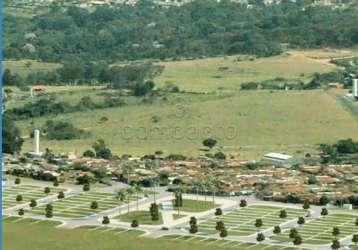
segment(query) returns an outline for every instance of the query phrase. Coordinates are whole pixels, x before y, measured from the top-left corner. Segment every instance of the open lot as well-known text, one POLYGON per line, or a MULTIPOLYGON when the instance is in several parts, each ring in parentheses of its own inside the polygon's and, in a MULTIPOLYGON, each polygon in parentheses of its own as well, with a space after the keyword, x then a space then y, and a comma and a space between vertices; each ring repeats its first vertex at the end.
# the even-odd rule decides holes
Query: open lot
POLYGON ((297 53, 265 58, 252 59, 252 57, 239 55, 233 56, 222 57, 180 61, 161 63, 165 68, 162 74, 155 79, 159 86, 163 86, 167 82, 171 82, 179 86, 179 88, 187 91, 202 92, 207 92, 221 90, 232 90, 240 88, 240 84, 253 81, 258 82, 275 78, 280 77, 290 80, 300 80, 304 82, 308 82, 314 73, 318 72, 322 73, 336 70, 338 67, 325 61, 314 60, 301 53, 297 53))
POLYGON ((56 187, 50 187, 50 191, 52 191, 48 194, 44 194, 44 187, 32 185, 27 185, 23 184, 25 185, 17 185, 10 188, 7 188, 2 190, 2 195, 3 201, 2 208, 5 209, 9 208, 26 203, 31 202, 29 201, 33 199, 36 200, 43 198, 47 196, 55 195, 59 192, 61 191, 65 191, 65 189, 56 187), (18 202, 16 200, 17 195, 22 195, 23 200, 18 202))
POLYGON ((244 236, 251 235, 264 230, 289 221, 297 218, 304 215, 306 211, 299 209, 285 208, 287 213, 287 217, 282 220, 279 216, 279 212, 284 208, 280 207, 258 205, 252 205, 247 207, 239 209, 235 211, 222 215, 199 224, 199 231, 208 233, 212 234, 218 232, 215 230, 216 222, 219 221, 223 221, 229 235, 233 235, 244 236), (262 219, 263 223, 262 227, 258 228, 255 227, 255 223, 256 219, 262 219))
POLYGON ((33 60, 27 60, 23 59, 25 60, 9 60, 3 61, 3 70, 7 69, 11 70, 12 73, 16 73, 23 77, 26 77, 29 73, 38 72, 46 73, 54 70, 62 66, 60 65, 62 64, 40 62, 33 60))
MULTIPOLYGON (((302 237, 304 243, 311 244, 330 244, 335 237, 332 234, 333 227, 337 227, 340 229, 340 233, 337 237, 338 239, 342 239, 350 235, 354 234, 358 232, 358 226, 355 225, 356 218, 358 218, 358 215, 348 214, 332 214, 309 222, 299 227, 298 230, 299 233, 302 237)), ((290 240, 288 236, 289 231, 287 231, 278 236, 274 236, 273 239, 281 241, 288 241, 290 240)))
MULTIPOLYGON (((106 193, 92 192, 91 192, 73 196, 52 203, 53 207, 53 212, 54 216, 70 218, 76 218, 85 217, 96 213, 114 208, 125 204, 125 202, 122 202, 116 199, 114 194, 106 193), (91 201, 97 201, 98 205, 98 209, 91 209, 91 201)), ((45 205, 29 210, 28 212, 39 214, 45 214, 45 205)), ((135 199, 134 197, 130 200, 132 201, 135 199)))
MULTIPOLYGON (((312 91, 243 91, 229 95, 200 95, 184 94, 170 95, 167 101, 159 99, 149 104, 130 104, 120 107, 50 116, 30 120, 16 121, 25 137, 35 126, 40 128, 48 119, 64 121, 69 121, 79 128, 83 128, 91 133, 88 138, 78 140, 62 141, 49 141, 44 138, 41 142, 42 149, 48 147, 58 152, 72 152, 79 154, 90 148, 94 141, 100 138, 104 139, 114 154, 144 155, 161 149, 166 153, 181 153, 195 156, 199 154, 202 140, 211 136, 218 140, 218 146, 222 146, 225 152, 240 152, 241 160, 250 160, 254 157, 259 157, 267 151, 276 151, 296 154, 297 149, 304 153, 322 143, 333 143, 342 138, 358 139, 358 129, 357 122, 350 112, 346 110, 336 98, 321 89, 312 91), (108 122, 100 122, 101 117, 108 117, 108 122)), ((32 141, 29 137, 23 147, 24 151, 32 149, 32 141)))

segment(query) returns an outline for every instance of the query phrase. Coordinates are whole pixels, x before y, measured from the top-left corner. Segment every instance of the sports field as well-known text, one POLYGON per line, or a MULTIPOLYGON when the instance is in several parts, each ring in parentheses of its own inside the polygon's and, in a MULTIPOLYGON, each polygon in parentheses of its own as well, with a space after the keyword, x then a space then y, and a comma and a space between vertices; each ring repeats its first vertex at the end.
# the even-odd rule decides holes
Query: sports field
MULTIPOLYGON (((298 232, 301 236, 304 243, 311 244, 330 244, 335 237, 332 234, 333 227, 339 227, 340 233, 337 237, 338 239, 342 239, 350 235, 354 234, 358 232, 358 226, 354 224, 357 218, 358 218, 358 214, 333 214, 331 215, 325 216, 302 225, 298 228, 298 232)), ((288 230, 280 235, 272 237, 273 239, 278 240, 287 241, 291 241, 288 236, 289 232, 288 230)))
POLYGON ((247 207, 239 209, 235 211, 222 215, 199 224, 199 231, 209 233, 209 234, 218 233, 215 229, 216 223, 218 221, 222 221, 227 229, 229 235, 247 236, 248 235, 256 234, 256 233, 281 224, 297 218, 304 215, 306 212, 300 209, 284 208, 287 212, 287 217, 283 219, 279 217, 279 213, 283 208, 279 207, 259 205, 252 205, 247 207), (256 219, 262 219, 263 225, 259 228, 255 228, 255 223, 256 219))
MULTIPOLYGON (((60 217, 73 218, 77 218, 89 216, 96 213, 114 208, 125 204, 125 202, 122 202, 116 199, 114 194, 94 192, 85 193, 69 197, 52 203, 54 216, 60 217), (98 204, 98 209, 91 209, 91 203, 95 200, 98 204)), ((39 214, 45 214, 45 209, 46 205, 42 205, 28 211, 29 212, 39 214)), ((135 198, 134 197, 130 199, 132 202, 135 198)))
POLYGON ((24 184, 25 185, 17 185, 13 186, 10 188, 3 189, 2 194, 3 201, 2 206, 3 209, 11 208, 12 207, 30 202, 32 199, 36 200, 44 198, 48 196, 51 196, 56 195, 61 191, 65 191, 65 189, 61 188, 54 187, 50 187, 50 191, 52 191, 48 194, 45 194, 44 189, 44 187, 32 185, 28 185, 24 184), (16 197, 19 195, 23 196, 22 197, 22 201, 16 201, 16 197))

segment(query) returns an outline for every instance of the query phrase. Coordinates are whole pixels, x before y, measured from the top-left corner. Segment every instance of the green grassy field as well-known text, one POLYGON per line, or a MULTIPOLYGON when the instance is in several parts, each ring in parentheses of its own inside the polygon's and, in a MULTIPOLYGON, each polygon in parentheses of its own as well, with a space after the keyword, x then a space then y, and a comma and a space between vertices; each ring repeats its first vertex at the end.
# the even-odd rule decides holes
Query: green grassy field
POLYGON ((159 86, 164 86, 166 82, 171 82, 179 86, 179 88, 187 91, 206 92, 221 90, 232 90, 239 89, 242 83, 253 81, 258 82, 273 79, 278 77, 282 77, 289 80, 301 80, 307 83, 315 72, 329 72, 337 69, 337 67, 329 63, 311 59, 301 53, 297 53, 283 55, 274 57, 256 59, 252 61, 249 56, 232 56, 194 60, 187 60, 183 61, 160 63, 166 67, 162 74, 155 79, 159 86))
POLYGON ((52 63, 39 62, 34 60, 27 60, 23 59, 25 60, 7 60, 3 61, 3 70, 8 69, 10 69, 12 73, 16 73, 23 77, 26 77, 29 73, 36 72, 41 72, 45 73, 54 70, 62 66, 60 64, 52 63))
MULTIPOLYGON (((86 139, 66 141, 49 141, 43 138, 41 144, 43 150, 48 147, 58 152, 72 152, 79 154, 90 148, 94 141, 100 138, 104 139, 115 154, 124 154, 141 155, 153 152, 160 149, 167 153, 183 153, 189 155, 196 155, 201 154, 202 140, 208 137, 213 137, 219 140, 218 146, 226 152, 238 152, 243 160, 259 156, 268 151, 279 151, 289 153, 294 153, 298 150, 302 151, 311 150, 319 143, 332 143, 339 139, 351 137, 358 140, 358 129, 357 122, 350 113, 342 107, 338 100, 323 90, 312 91, 277 91, 272 93, 268 91, 243 91, 233 94, 217 94, 207 95, 179 94, 171 96, 165 101, 159 97, 152 103, 136 103, 121 107, 51 116, 16 122, 25 136, 36 127, 41 127, 48 119, 70 121, 77 127, 85 129, 92 134, 86 139), (100 122, 102 116, 108 117, 108 121, 104 123, 100 122)), ((26 139, 23 150, 30 150, 32 146, 32 140, 26 139)))
POLYGON ((113 250, 117 249, 134 250, 154 250, 158 249, 173 250, 191 249, 192 250, 213 250, 222 249, 224 250, 236 248, 242 250, 263 250, 294 250, 299 248, 272 245, 270 246, 263 244, 257 244, 223 240, 187 236, 180 238, 177 236, 162 237, 157 239, 151 239, 143 237, 139 238, 140 231, 134 230, 125 231, 127 230, 105 227, 87 226, 71 230, 55 228, 56 223, 43 221, 39 222, 29 219, 8 218, 3 220, 3 248, 7 250, 26 250, 30 248, 34 250, 62 250, 66 249, 89 250, 113 250))
MULTIPOLYGON (((336 238, 341 239, 358 232, 358 227, 354 224, 358 215, 350 214, 332 214, 309 222, 299 227, 298 230, 299 233, 302 237, 304 243, 311 244, 330 244, 335 237, 332 234, 333 227, 337 227, 340 229, 340 233, 336 238)), ((279 241, 291 241, 288 236, 289 234, 289 230, 279 235, 271 238, 279 241)))
POLYGON ((52 191, 48 194, 44 194, 44 187, 37 186, 31 185, 18 185, 11 187, 12 188, 3 189, 3 199, 2 208, 5 209, 9 208, 26 203, 30 202, 32 199, 36 200, 50 196, 56 195, 57 193, 61 191, 65 191, 66 190, 62 188, 50 187, 50 191, 52 191), (23 200, 18 202, 16 200, 17 195, 22 195, 23 200))
POLYGON ((131 211, 131 212, 123 214, 114 218, 114 219, 118 219, 121 221, 130 223, 134 220, 137 220, 140 226, 141 224, 148 225, 159 225, 163 224, 163 221, 161 213, 159 215, 159 220, 157 221, 152 221, 151 218, 149 211, 131 211))
MULTIPOLYGON (((218 207, 217 205, 210 201, 206 201, 187 199, 183 199, 183 204, 181 208, 180 206, 180 211, 187 212, 203 212, 208 210, 213 209, 216 207, 218 207)), ((174 199, 173 202, 173 207, 176 211, 177 209, 178 208, 174 206, 174 199)))
MULTIPOLYGON (((89 193, 85 193, 78 195, 72 196, 52 203, 54 212, 54 216, 63 217, 74 218, 78 218, 87 216, 117 207, 126 203, 121 202, 116 199, 114 194, 94 192, 89 193), (97 201, 98 205, 98 209, 91 209, 91 201, 97 201)), ((45 205, 29 210, 28 212, 38 214, 45 215, 45 205)), ((133 197, 131 201, 135 201, 133 197)))
POLYGON ((288 208, 270 206, 256 205, 252 205, 217 217, 204 222, 199 224, 199 231, 204 232, 211 234, 218 233, 215 229, 216 223, 218 221, 222 221, 225 225, 228 231, 229 235, 247 236, 269 228, 297 218, 305 214, 304 210, 288 208), (262 227, 258 228, 255 227, 255 219, 262 219, 263 224, 262 227), (287 218, 280 218, 279 215, 281 209, 285 209, 287 213, 287 218))

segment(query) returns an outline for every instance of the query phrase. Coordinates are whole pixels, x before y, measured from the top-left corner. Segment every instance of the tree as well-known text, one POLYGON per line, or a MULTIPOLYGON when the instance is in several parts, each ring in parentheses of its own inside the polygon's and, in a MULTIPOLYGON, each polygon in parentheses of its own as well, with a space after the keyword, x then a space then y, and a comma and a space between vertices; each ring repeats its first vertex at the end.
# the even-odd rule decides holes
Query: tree
POLYGON ((289 238, 294 239, 298 234, 298 233, 297 229, 293 228, 291 230, 290 228, 289 238))
POLYGON ((90 184, 89 183, 85 183, 83 186, 83 191, 87 192, 88 191, 90 190, 90 184))
POLYGON ((19 185, 21 183, 21 179, 20 178, 16 178, 14 182, 14 184, 19 185))
POLYGON ((218 231, 222 231, 223 228, 225 228, 225 226, 223 222, 222 221, 218 221, 217 220, 215 229, 218 231))
POLYGON ((92 201, 90 207, 91 209, 96 210, 98 207, 98 202, 96 201, 92 201))
POLYGON ((21 196, 20 194, 16 196, 16 200, 17 202, 21 202, 23 199, 22 194, 21 196))
POLYGON ((299 225, 303 225, 305 222, 305 221, 304 217, 299 217, 297 222, 299 225))
POLYGON ((308 210, 310 208, 310 204, 308 200, 305 200, 302 207, 303 209, 308 210))
POLYGON ((62 199, 65 198, 65 195, 63 191, 60 191, 58 194, 58 199, 62 199))
POLYGON ((135 191, 134 190, 131 186, 129 189, 128 187, 126 191, 127 193, 127 211, 129 214, 130 210, 130 204, 131 198, 135 191))
POLYGON ((332 232, 332 234, 336 239, 340 233, 340 229, 337 227, 333 227, 332 232))
POLYGON ((258 233, 256 239, 258 242, 261 242, 265 240, 265 237, 263 233, 258 233))
POLYGON ((136 209, 138 212, 139 208, 139 193, 142 192, 142 189, 140 185, 136 184, 135 183, 134 190, 136 194, 136 209))
POLYGON ((323 195, 320 197, 319 204, 323 206, 327 205, 330 201, 330 199, 325 195, 323 195))
POLYGON ((58 187, 59 186, 59 182, 56 178, 53 183, 54 188, 55 187, 58 187))
POLYGON ((197 222, 196 216, 195 218, 194 216, 190 218, 189 223, 191 225, 195 224, 196 226, 197 222))
POLYGON ((243 199, 243 200, 240 201, 240 207, 242 207, 242 208, 247 206, 247 201, 243 199))
POLYGON ((255 223, 255 227, 259 230, 261 226, 262 228, 263 224, 263 223, 262 219, 256 219, 255 223))
POLYGON ((157 204, 156 203, 152 203, 150 207, 150 212, 152 221, 158 221, 159 219, 159 209, 157 204))
POLYGON ((104 216, 102 220, 102 224, 109 224, 110 222, 110 220, 108 216, 104 216))
POLYGON ((206 138, 208 139, 203 140, 203 144, 204 146, 210 148, 208 149, 212 149, 217 143, 217 140, 210 138, 206 138))
POLYGON ((331 246, 332 249, 338 249, 342 246, 340 246, 340 242, 336 239, 333 239, 331 246))
POLYGON ((22 145, 24 141, 21 137, 20 131, 17 127, 13 120, 9 117, 11 116, 5 114, 3 116, 2 145, 3 153, 7 153, 12 154, 20 152, 22 145))
POLYGON ((356 218, 355 225, 358 226, 358 218, 356 218))
POLYGON ((326 208, 322 208, 321 213, 322 216, 324 216, 328 215, 328 209, 326 208))
POLYGON ((223 213, 221 208, 216 208, 215 215, 218 216, 222 215, 223 213))
POLYGON ((48 218, 52 218, 53 216, 53 211, 51 210, 46 210, 45 212, 45 216, 48 218))
POLYGON ((358 234, 354 234, 352 238, 352 243, 355 245, 357 245, 358 241, 358 234))
POLYGON ((122 188, 118 190, 117 189, 115 197, 120 203, 118 207, 119 207, 119 216, 121 213, 120 207, 122 202, 126 199, 127 193, 126 189, 122 188))
POLYGON ((225 160, 226 159, 226 155, 222 152, 221 151, 214 154, 215 159, 220 160, 225 160))
POLYGON ((47 196, 51 191, 49 187, 45 187, 44 190, 44 192, 47 196))
POLYGON ((302 237, 300 235, 296 235, 293 240, 293 244, 296 245, 301 245, 302 243, 302 237))
POLYGON ((94 158, 95 157, 95 153, 91 150, 86 150, 85 152, 84 150, 83 156, 85 157, 94 158))
POLYGON ((195 224, 190 224, 189 232, 192 234, 194 234, 198 232, 198 226, 195 224))
POLYGON ((287 217, 287 213, 286 210, 281 210, 279 214, 279 217, 283 219, 287 217))
POLYGON ((31 198, 30 205, 28 205, 32 208, 33 208, 37 206, 37 204, 36 200, 32 199, 31 198))
POLYGON ((25 210, 21 208, 21 209, 18 210, 18 214, 19 216, 23 216, 25 214, 25 210))
POLYGON ((224 239, 224 238, 228 236, 228 233, 225 227, 223 229, 222 227, 222 231, 221 229, 219 236, 220 234, 220 237, 224 239))
POLYGON ((95 152, 96 158, 110 159, 112 156, 111 150, 106 146, 104 140, 100 139, 92 145, 92 149, 93 148, 95 152))
POLYGON ((133 221, 132 219, 131 227, 135 228, 139 226, 139 225, 138 221, 134 219, 133 221))
POLYGON ((281 233, 281 229, 280 226, 275 226, 273 232, 275 234, 280 234, 281 233))

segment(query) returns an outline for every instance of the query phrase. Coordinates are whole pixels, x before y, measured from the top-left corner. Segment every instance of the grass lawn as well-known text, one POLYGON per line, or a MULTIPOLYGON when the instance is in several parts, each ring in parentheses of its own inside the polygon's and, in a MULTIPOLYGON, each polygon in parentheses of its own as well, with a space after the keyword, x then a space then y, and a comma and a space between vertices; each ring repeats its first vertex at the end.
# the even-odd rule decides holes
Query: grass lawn
MULTIPOLYGON (((340 234, 336 238, 341 239, 358 232, 358 227, 354 224, 358 215, 352 214, 330 214, 330 215, 322 217, 304 224, 298 228, 298 232, 302 237, 304 243, 311 244, 329 244, 335 238, 332 234, 333 227, 337 226, 340 230, 340 234)), ((288 236, 289 230, 277 236, 272 237, 272 239, 280 241, 290 241, 288 236)))
POLYGON ((137 220, 139 223, 139 225, 143 224, 148 225, 159 225, 163 224, 163 221, 161 213, 159 213, 159 220, 157 221, 152 221, 151 218, 149 211, 132 211, 130 212, 116 217, 113 219, 118 219, 121 221, 130 223, 134 220, 137 220))
MULTIPOLYGON (((180 211, 187 212, 203 212, 219 206, 210 201, 205 201, 189 199, 183 199, 183 205, 184 206, 180 207, 180 211)), ((173 209, 176 210, 178 209, 174 206, 174 199, 173 202, 173 209)))
POLYGON ((96 230, 91 231, 87 228, 71 229, 60 229, 47 225, 43 225, 40 223, 31 225, 25 221, 13 222, 5 220, 3 223, 3 248, 7 250, 26 250, 30 248, 34 250, 85 250, 115 250, 119 249, 132 250, 154 250, 158 249, 173 250, 191 249, 194 250, 216 250, 218 246, 210 246, 206 244, 197 244, 193 245, 189 243, 183 242, 169 241, 166 239, 158 239, 138 238, 138 234, 135 230, 126 232, 122 230, 115 230, 103 233, 96 230))
POLYGON ((215 226, 217 221, 222 221, 228 229, 229 235, 242 236, 248 236, 275 226, 297 218, 304 215, 306 213, 301 209, 284 208, 287 213, 287 217, 282 219, 278 216, 283 207, 268 206, 256 205, 252 205, 247 207, 236 210, 214 218, 210 219, 199 224, 199 231, 211 234, 216 234, 215 226), (256 219, 262 219, 263 225, 259 229, 255 227, 255 223, 256 219))
POLYGON ((168 250, 180 250, 184 249, 199 250, 214 250, 221 249, 226 250, 230 249, 251 250, 275 250, 279 249, 284 250, 293 250, 298 249, 293 247, 270 246, 263 244, 258 244, 199 237, 171 235, 155 239, 145 238, 146 237, 137 238, 143 232, 136 230, 126 230, 118 228, 91 226, 85 226, 75 229, 64 229, 54 228, 58 223, 48 222, 39 222, 29 219, 21 219, 12 217, 3 219, 3 248, 7 250, 26 250, 30 248, 34 250, 74 250, 115 250, 119 249, 132 250, 155 250, 159 249, 168 250))

